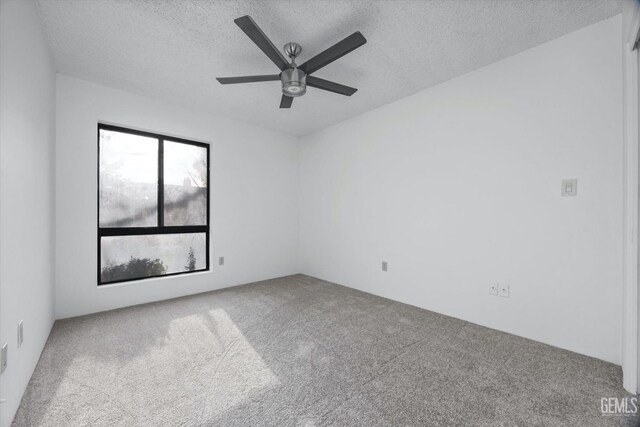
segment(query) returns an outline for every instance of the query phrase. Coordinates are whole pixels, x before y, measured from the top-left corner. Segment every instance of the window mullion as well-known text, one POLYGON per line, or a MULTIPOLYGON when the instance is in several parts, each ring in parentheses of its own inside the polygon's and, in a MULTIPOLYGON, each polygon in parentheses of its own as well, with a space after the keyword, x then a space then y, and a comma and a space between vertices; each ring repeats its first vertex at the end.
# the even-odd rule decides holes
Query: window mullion
POLYGON ((158 195, 157 199, 158 217, 158 227, 164 227, 164 139, 160 137, 158 145, 159 152, 158 155, 158 195))
POLYGON ((141 235, 159 235, 163 234, 204 233, 208 232, 208 226, 166 226, 164 227, 132 227, 110 228, 109 227, 99 228, 99 237, 108 236, 118 236, 141 235))

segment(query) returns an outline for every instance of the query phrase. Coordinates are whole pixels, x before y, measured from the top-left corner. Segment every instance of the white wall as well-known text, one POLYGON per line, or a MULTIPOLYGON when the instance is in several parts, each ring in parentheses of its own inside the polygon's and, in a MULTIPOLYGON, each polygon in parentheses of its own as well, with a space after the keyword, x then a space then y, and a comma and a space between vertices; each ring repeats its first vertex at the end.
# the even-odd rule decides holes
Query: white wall
POLYGON ((53 152, 55 133, 55 71, 41 27, 35 4, 30 1, 3 1, 0 5, 0 341, 9 343, 8 368, 0 378, 0 397, 8 400, 0 406, 0 426, 9 426, 47 338, 54 320, 54 301, 53 284, 54 258, 53 254, 54 176, 53 152), (17 349, 17 325, 21 318, 24 322, 24 344, 17 349))
POLYGON ((56 214, 56 315, 62 318, 163 299, 291 274, 298 272, 298 150, 296 138, 233 121, 216 118, 212 116, 62 75, 57 76, 56 214), (211 271, 175 277, 152 279, 115 285, 97 287, 97 122, 103 122, 211 143, 211 271), (219 268, 216 264, 218 256, 225 256, 225 265, 219 268))
POLYGON ((624 207, 623 240, 624 244, 623 261, 624 268, 622 302, 623 306, 622 343, 622 358, 623 384, 626 390, 633 393, 637 393, 640 380, 640 362, 638 355, 640 320, 638 316, 639 295, 638 270, 638 140, 640 136, 638 126, 639 117, 638 104, 640 99, 638 69, 638 51, 633 49, 640 23, 640 0, 622 0, 622 19, 623 81, 624 105, 623 109, 624 145, 624 207))
POLYGON ((300 151, 300 233, 301 271, 310 275, 620 364, 621 355, 620 325, 622 265, 622 156, 621 17, 617 16, 301 139, 300 151), (492 280, 511 284, 510 299, 488 295, 488 285, 492 280), (578 178, 578 197, 560 197, 562 178, 578 178), (381 260, 389 261, 389 272, 381 272, 381 260))

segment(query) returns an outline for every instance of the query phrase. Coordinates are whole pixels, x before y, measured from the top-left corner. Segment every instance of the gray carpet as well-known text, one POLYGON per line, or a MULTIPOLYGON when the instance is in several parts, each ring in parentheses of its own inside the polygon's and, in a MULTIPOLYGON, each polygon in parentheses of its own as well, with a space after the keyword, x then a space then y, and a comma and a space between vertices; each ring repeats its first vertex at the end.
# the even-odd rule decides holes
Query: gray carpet
POLYGON ((20 426, 261 426, 496 425, 633 425, 637 420, 627 416, 600 416, 600 398, 629 396, 621 388, 621 368, 608 363, 305 276, 298 275, 188 297, 69 319, 56 322, 13 423, 20 426))

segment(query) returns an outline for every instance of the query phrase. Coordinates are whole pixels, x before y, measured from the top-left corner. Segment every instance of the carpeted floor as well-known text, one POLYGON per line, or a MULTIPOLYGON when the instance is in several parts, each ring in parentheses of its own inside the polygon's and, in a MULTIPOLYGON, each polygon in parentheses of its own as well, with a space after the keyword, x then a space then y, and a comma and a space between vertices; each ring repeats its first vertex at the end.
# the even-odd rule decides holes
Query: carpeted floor
POLYGON ((621 388, 621 368, 608 363, 305 276, 298 275, 197 295, 56 322, 13 424, 21 426, 266 426, 491 425, 634 425, 637 420, 627 416, 601 416, 600 398, 629 396, 621 388))

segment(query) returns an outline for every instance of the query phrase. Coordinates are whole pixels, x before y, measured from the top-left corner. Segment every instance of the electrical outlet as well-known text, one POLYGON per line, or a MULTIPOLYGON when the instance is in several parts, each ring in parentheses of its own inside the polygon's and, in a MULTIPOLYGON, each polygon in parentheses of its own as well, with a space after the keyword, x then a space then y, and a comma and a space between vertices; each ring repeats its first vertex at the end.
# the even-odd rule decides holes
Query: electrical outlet
POLYGON ((577 196, 577 179, 563 179, 562 181, 561 194, 563 196, 577 196))
POLYGON ((18 322, 18 338, 17 342, 18 342, 17 346, 18 348, 22 345, 23 341, 23 320, 20 320, 19 324, 18 322))
POLYGON ((509 298, 510 296, 510 286, 507 284, 500 284, 498 290, 498 295, 501 297, 509 298))
POLYGON ((225 258, 226 257, 223 256, 219 257, 218 262, 218 263, 220 266, 224 266, 225 264, 225 258))
POLYGON ((386 272, 387 270, 388 272, 388 263, 386 261, 382 261, 382 271, 386 272))
POLYGON ((2 347, 0 351, 0 374, 4 373, 7 367, 8 348, 8 344, 9 343, 5 342, 2 347))
POLYGON ((498 294, 499 283, 493 282, 489 284, 489 294, 497 296, 498 294))

